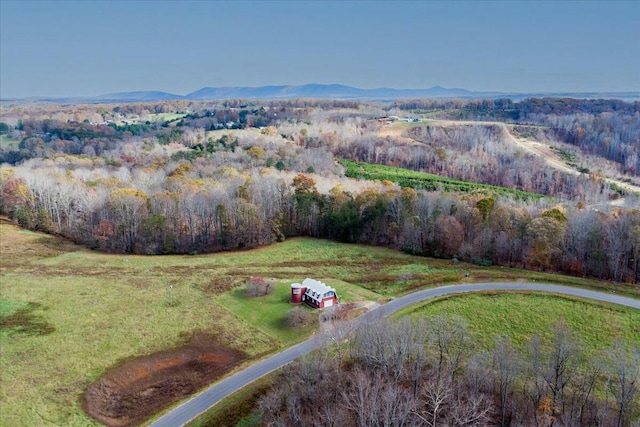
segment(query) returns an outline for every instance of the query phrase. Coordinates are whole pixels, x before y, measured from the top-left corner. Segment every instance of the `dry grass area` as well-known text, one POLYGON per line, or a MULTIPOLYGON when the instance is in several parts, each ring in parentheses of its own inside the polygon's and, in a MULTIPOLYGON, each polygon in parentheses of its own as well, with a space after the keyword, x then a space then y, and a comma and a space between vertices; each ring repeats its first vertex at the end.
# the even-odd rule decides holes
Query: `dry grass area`
POLYGON ((397 122, 386 124, 381 126, 378 131, 378 136, 382 138, 389 139, 400 143, 406 145, 422 145, 421 143, 412 138, 406 136, 406 131, 412 128, 420 126, 426 123, 417 123, 397 122))

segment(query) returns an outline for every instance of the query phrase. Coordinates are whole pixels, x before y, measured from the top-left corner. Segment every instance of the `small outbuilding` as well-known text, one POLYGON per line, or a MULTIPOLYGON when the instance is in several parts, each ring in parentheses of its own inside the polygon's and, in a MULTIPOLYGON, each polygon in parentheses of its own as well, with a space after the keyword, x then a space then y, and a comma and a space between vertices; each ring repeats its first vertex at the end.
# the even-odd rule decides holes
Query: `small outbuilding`
POLYGON ((304 302, 313 307, 320 309, 332 306, 338 304, 338 297, 335 289, 328 286, 322 282, 307 277, 302 283, 295 283, 291 285, 292 292, 291 299, 291 303, 298 304, 304 302))

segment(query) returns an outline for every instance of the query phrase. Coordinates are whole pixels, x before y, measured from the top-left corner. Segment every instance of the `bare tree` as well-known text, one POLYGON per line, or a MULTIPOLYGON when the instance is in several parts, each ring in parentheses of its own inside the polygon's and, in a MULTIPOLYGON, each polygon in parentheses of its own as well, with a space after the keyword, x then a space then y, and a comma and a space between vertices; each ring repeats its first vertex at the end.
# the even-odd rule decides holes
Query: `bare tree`
POLYGON ((265 279, 261 277, 254 277, 250 279, 246 286, 245 293, 246 296, 251 298, 265 296, 270 294, 274 291, 274 286, 272 282, 265 279))
POLYGON ((507 418, 509 397, 513 391, 513 389, 519 370, 520 372, 519 359, 517 352, 513 347, 509 338, 503 337, 498 337, 492 353, 492 364, 495 387, 500 399, 500 425, 504 427, 508 422, 507 418))
POLYGON ((451 377, 454 378, 460 367, 464 357, 469 349, 469 337, 466 322, 460 316, 447 316, 441 315, 429 320, 428 324, 430 329, 431 337, 431 344, 434 348, 436 352, 436 357, 437 371, 439 376, 446 370, 451 377))
POLYGON ((452 403, 451 417, 453 426, 458 427, 483 427, 489 425, 492 408, 490 401, 486 396, 480 393, 465 393, 459 392, 457 400, 452 403))
POLYGON ((567 425, 584 425, 589 423, 598 418, 601 411, 602 413, 602 407, 594 396, 603 372, 602 365, 599 360, 590 360, 585 362, 583 367, 573 382, 573 386, 569 391, 569 395, 567 401, 569 408, 563 415, 563 422, 567 425))
POLYGON ((622 427, 628 419, 629 415, 633 412, 634 407, 638 405, 638 400, 635 398, 640 387, 640 348, 634 346, 630 346, 621 340, 617 340, 607 360, 607 390, 613 397, 616 404, 616 426, 622 427))
POLYGON ((547 355, 543 372, 543 377, 551 393, 552 401, 552 407, 555 414, 563 413, 565 401, 564 397, 565 390, 576 374, 581 356, 581 349, 570 328, 563 321, 553 324, 552 336, 550 345, 546 353, 547 355))
POLYGON ((295 307, 287 311, 285 322, 289 327, 304 327, 309 325, 314 321, 315 317, 309 310, 303 307, 295 307))
POLYGON ((526 374, 525 391, 531 404, 531 410, 532 414, 530 418, 534 419, 536 427, 540 425, 540 419, 539 415, 543 400, 545 397, 544 360, 543 361, 544 353, 543 344, 540 335, 536 334, 529 341, 527 345, 526 360, 528 369, 526 374))
POLYGON ((425 385, 422 394, 423 408, 416 413, 422 421, 429 427, 437 427, 443 417, 443 412, 445 412, 449 402, 453 393, 450 377, 436 376, 430 379, 425 385))
POLYGON ((410 323, 406 321, 395 323, 386 320, 364 326, 354 337, 352 341, 351 357, 366 366, 375 369, 379 369, 384 375, 387 380, 399 381, 404 372, 406 363, 413 349, 413 336, 410 323))

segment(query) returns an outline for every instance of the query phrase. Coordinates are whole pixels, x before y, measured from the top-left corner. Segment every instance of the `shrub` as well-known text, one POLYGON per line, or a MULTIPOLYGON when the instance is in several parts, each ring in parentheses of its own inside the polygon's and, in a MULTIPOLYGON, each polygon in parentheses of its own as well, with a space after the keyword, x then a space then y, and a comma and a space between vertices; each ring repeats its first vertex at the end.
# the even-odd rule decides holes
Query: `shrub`
POLYGON ((314 320, 315 316, 307 309, 303 307, 299 306, 291 309, 287 312, 285 322, 289 327, 302 327, 310 325, 314 320))
POLYGON ((259 297, 268 295, 272 293, 274 288, 273 283, 270 282, 261 277, 253 277, 248 283, 246 287, 245 295, 252 298, 255 297, 259 297))
POLYGON ((484 267, 488 267, 492 265, 493 264, 491 260, 482 258, 477 258, 472 260, 473 264, 484 267))

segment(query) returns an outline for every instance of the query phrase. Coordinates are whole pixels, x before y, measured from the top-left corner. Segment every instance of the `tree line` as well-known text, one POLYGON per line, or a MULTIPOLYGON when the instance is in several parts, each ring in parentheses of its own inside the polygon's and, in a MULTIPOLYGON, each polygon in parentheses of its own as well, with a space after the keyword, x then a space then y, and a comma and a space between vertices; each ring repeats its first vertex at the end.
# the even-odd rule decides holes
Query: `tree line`
POLYGON ((567 209, 546 199, 522 200, 505 195, 459 194, 401 188, 387 180, 371 187, 364 182, 352 192, 339 183, 322 192, 317 189, 323 177, 303 173, 291 174, 273 167, 242 174, 232 168, 213 168, 207 177, 205 166, 182 162, 168 170, 141 169, 131 171, 122 165, 106 176, 91 179, 89 171, 40 168, 0 169, 1 210, 23 226, 62 235, 94 248, 111 252, 150 254, 199 253, 257 247, 295 236, 308 236, 397 248, 418 255, 459 259, 486 265, 493 264, 544 270, 617 281, 637 282, 640 277, 640 210, 614 209, 610 214, 579 206, 567 209))

